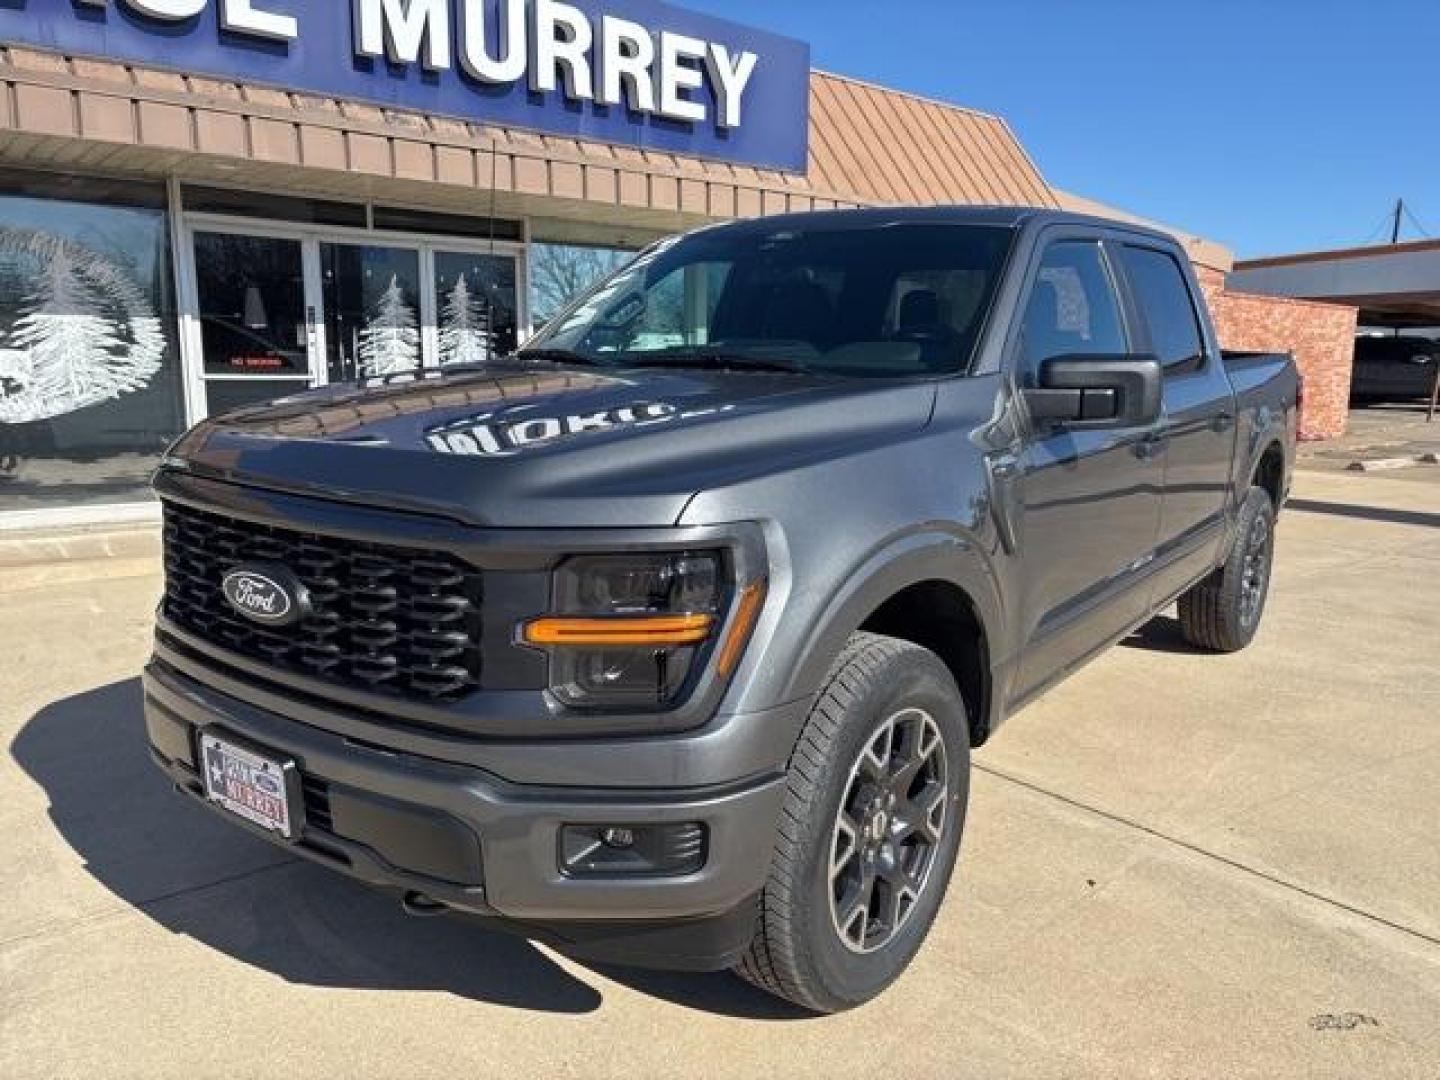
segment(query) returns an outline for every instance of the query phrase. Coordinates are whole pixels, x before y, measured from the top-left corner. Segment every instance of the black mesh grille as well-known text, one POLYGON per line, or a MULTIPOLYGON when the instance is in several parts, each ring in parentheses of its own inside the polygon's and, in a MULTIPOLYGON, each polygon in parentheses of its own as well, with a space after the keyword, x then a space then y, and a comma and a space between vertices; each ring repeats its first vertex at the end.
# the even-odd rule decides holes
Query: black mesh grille
POLYGON ((238 520, 169 503, 165 507, 166 615, 177 625, 212 643, 267 663, 341 685, 427 701, 455 699, 477 688, 480 662, 480 575, 474 568, 448 555, 321 536, 238 520), (280 629, 263 627, 235 613, 222 592, 222 580, 228 572, 246 563, 280 564, 300 578, 309 590, 314 611, 296 626, 280 629))

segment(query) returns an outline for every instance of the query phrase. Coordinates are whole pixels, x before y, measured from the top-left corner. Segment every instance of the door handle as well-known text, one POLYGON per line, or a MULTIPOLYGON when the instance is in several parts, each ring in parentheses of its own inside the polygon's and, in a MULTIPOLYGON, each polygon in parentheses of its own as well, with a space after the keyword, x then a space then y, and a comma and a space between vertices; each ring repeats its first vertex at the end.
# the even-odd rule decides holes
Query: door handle
POLYGON ((1233 413, 1226 411, 1216 415, 1212 421, 1212 428, 1218 433, 1222 433, 1230 430, 1235 424, 1236 418, 1233 413))

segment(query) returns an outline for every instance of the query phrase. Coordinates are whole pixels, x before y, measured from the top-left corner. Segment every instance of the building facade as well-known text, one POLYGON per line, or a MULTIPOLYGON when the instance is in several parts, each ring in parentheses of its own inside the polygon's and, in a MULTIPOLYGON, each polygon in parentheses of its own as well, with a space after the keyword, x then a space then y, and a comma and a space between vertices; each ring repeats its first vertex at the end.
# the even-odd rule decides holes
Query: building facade
POLYGON ((567 298, 635 250, 666 234, 725 218, 875 204, 1062 204, 1002 119, 810 70, 805 45, 649 0, 565 4, 550 0, 369 0, 304 8, 290 0, 32 0, 28 7, 0 9, 0 520, 50 519, 147 501, 147 478, 168 441, 208 414, 329 382, 480 359, 512 349, 567 298))

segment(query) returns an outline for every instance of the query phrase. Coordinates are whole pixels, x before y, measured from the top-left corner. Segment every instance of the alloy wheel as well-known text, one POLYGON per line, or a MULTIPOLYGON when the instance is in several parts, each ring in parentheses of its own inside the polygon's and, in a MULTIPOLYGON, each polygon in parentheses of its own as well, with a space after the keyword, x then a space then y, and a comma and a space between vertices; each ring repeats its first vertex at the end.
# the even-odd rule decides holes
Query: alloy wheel
POLYGON ((931 877, 947 821, 949 778, 944 742, 933 716, 921 709, 907 707, 884 720, 867 741, 851 769, 832 830, 829 864, 829 900, 833 927, 849 951, 869 954, 888 945, 909 921, 931 877))
POLYGON ((1240 612, 1242 622, 1248 627, 1257 618, 1266 593, 1271 562, 1269 549, 1272 534, 1269 519, 1263 515, 1258 515, 1252 524, 1246 539, 1240 594, 1241 607, 1240 612))

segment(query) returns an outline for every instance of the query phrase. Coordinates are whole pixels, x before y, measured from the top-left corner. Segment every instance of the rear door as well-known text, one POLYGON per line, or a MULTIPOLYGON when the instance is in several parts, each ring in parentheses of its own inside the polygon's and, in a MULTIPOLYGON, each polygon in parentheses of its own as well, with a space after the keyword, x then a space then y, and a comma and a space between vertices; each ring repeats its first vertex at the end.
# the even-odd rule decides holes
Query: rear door
MULTIPOLYGON (((1024 642, 1014 699, 1029 696, 1120 634, 1143 615, 1148 594, 1142 586, 1158 538, 1162 475, 1154 450, 1155 426, 1094 428, 1032 425, 1019 457, 1021 504, 1018 542, 1023 561, 1020 584, 1024 642)), ((1092 230, 1053 230, 1032 268, 1012 355, 1017 379, 1022 386, 1036 386, 1041 363, 1052 357, 1079 354, 1124 354, 1134 350, 1109 257, 1092 230)))
POLYGON ((1174 252, 1162 246, 1127 240, 1112 247, 1129 287, 1144 351, 1156 355, 1163 367, 1163 415, 1160 433, 1160 459, 1163 464, 1164 492, 1152 603, 1157 605, 1212 568, 1225 527, 1237 426, 1234 394, 1220 355, 1208 346, 1190 279, 1174 252))

